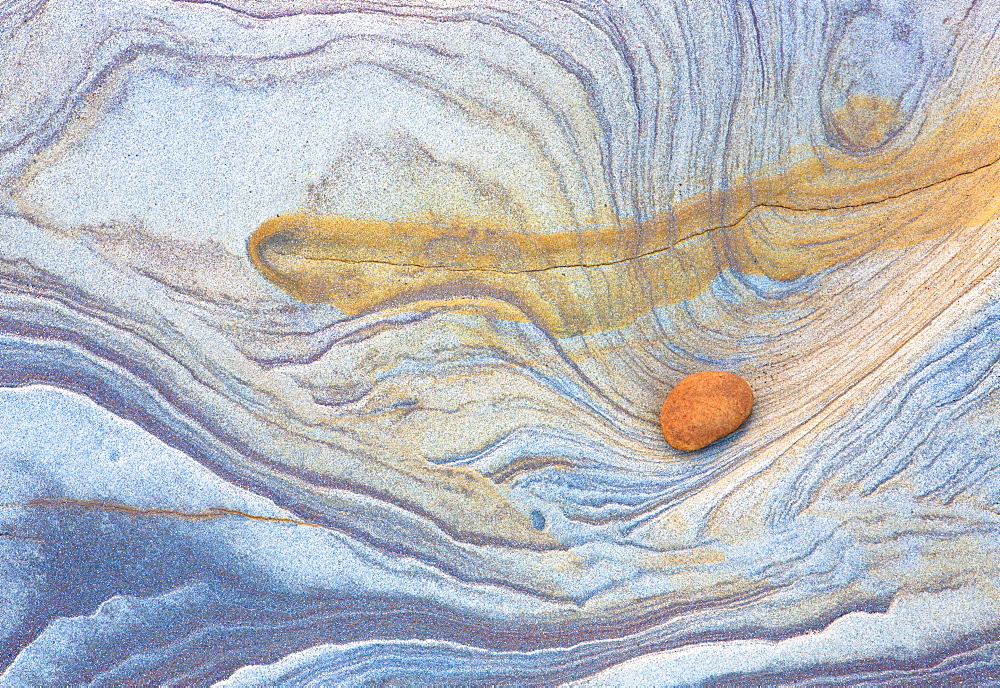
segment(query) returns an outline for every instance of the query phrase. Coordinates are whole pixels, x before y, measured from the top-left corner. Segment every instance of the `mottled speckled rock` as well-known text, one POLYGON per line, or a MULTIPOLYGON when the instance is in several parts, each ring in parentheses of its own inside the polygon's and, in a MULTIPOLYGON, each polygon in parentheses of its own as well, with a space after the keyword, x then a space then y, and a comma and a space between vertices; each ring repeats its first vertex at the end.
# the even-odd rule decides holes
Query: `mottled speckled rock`
POLYGON ((1000 40, 1000 0, 873 2, 774 0, 735 2, 267 0, 5 0, 0 11, 0 466, 3 482, 0 656, 0 685, 375 684, 404 670, 408 683, 589 685, 758 684, 991 684, 1000 645, 1000 481, 995 448, 1000 432, 1000 40), (683 374, 712 368, 767 371, 766 400, 731 438, 707 446, 705 460, 668 460, 647 419, 683 374))
POLYGON ((687 376, 679 382, 667 397, 662 407, 660 417, 662 429, 667 442, 676 449, 688 451, 702 448, 736 430, 748 417, 752 408, 754 399, 752 390, 745 380, 734 374, 721 371, 704 371, 687 376))

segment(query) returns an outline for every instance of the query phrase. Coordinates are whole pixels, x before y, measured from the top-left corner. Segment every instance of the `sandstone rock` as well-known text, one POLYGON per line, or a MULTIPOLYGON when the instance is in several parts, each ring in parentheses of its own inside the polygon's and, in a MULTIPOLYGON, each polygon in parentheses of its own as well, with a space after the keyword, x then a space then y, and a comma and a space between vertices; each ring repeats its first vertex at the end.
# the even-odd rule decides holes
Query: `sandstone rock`
POLYGON ((662 407, 660 417, 662 430, 668 443, 676 449, 688 451, 702 448, 736 430, 750 414, 754 399, 752 389, 744 379, 734 374, 721 371, 704 371, 687 376, 679 382, 667 397, 662 407))

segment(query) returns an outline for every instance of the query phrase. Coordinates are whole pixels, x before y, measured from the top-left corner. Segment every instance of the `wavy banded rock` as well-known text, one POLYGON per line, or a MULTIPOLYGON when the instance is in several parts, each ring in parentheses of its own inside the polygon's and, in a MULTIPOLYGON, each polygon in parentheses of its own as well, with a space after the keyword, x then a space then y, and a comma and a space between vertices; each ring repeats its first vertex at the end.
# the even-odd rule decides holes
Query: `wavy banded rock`
POLYGON ((987 680, 996 675, 993 616, 962 611, 996 605, 998 389, 998 59, 996 3, 743 3, 709 8, 674 2, 282 3, 268 1, 95 3, 9 2, 0 11, 0 179, 0 377, 4 390, 5 546, 4 681, 29 683, 394 681, 399 667, 445 667, 458 683, 674 680, 693 675, 720 682, 987 680), (655 423, 663 391, 690 371, 719 367, 739 372, 759 392, 752 423, 691 459, 667 449, 655 423), (891 635, 916 619, 934 620, 934 633, 891 635), (755 664, 725 664, 726 652, 759 651, 755 664))

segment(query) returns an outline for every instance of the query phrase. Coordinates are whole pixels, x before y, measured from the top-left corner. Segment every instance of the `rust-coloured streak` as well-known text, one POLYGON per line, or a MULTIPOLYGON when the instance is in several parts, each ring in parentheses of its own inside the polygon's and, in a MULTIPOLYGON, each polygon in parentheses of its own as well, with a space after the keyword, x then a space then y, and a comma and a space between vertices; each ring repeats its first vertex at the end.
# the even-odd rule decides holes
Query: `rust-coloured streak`
POLYGON ((863 156, 834 149, 788 150, 786 160, 729 183, 724 192, 692 194, 642 223, 619 217, 595 217, 589 225, 560 229, 512 225, 507 219, 490 217, 395 221, 325 215, 297 210, 263 222, 247 241, 249 259, 264 277, 299 300, 331 303, 350 315, 417 302, 443 302, 509 319, 534 322, 560 337, 620 329, 656 307, 681 301, 701 292, 726 266, 776 279, 790 279, 857 258, 873 250, 909 245, 1000 216, 1000 198, 988 190, 1000 186, 1000 145, 987 123, 1000 116, 1000 100, 981 99, 956 109, 938 129, 926 131, 900 151, 878 143, 903 124, 892 104, 861 94, 831 113, 833 128, 865 149, 863 156))
POLYGON ((238 510, 222 507, 209 507, 203 511, 193 512, 171 509, 138 507, 113 501, 95 500, 83 500, 63 498, 54 499, 40 498, 31 500, 23 504, 9 504, 4 507, 65 508, 112 511, 140 517, 174 517, 190 520, 212 520, 229 516, 258 521, 321 528, 325 527, 320 524, 284 517, 256 515, 238 510))

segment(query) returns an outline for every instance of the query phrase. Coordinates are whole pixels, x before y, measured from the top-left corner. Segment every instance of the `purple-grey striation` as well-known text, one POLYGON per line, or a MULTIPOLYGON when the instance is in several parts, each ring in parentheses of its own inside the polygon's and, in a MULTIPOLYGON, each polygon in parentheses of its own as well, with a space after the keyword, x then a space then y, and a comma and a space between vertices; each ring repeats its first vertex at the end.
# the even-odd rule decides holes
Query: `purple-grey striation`
POLYGON ((1000 47, 998 2, 656 1, 365 2, 0 0, 0 685, 986 685, 1000 682, 1000 47), (736 372, 755 390, 753 413, 735 433, 692 453, 665 444, 657 417, 667 389, 703 369, 736 372))

